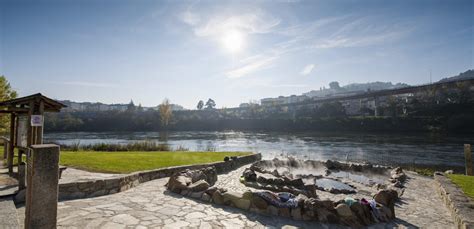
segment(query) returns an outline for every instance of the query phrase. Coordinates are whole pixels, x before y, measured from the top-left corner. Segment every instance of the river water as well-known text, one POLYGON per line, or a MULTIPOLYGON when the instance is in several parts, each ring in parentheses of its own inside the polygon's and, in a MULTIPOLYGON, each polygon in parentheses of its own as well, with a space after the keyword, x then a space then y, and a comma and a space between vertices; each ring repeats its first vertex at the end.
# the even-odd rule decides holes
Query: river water
POLYGON ((103 132, 45 133, 45 142, 53 142, 65 145, 79 144, 114 143, 124 144, 133 141, 149 140, 169 145, 173 148, 182 147, 194 151, 250 151, 260 153, 267 159, 278 157, 292 156, 302 159, 324 160, 333 159, 345 161, 370 162, 375 164, 398 165, 413 165, 433 167, 460 167, 464 166, 463 144, 467 143, 474 144, 474 136, 465 135, 457 136, 451 136, 432 134, 389 134, 357 133, 324 133, 312 132, 294 133, 272 132, 202 131, 181 131, 177 132, 103 132))

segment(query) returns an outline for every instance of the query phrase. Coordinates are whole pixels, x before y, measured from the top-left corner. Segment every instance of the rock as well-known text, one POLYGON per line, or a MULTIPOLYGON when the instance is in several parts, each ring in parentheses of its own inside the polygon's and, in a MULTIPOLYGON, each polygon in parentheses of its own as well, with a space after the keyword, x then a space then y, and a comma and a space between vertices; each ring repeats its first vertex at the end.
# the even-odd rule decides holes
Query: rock
POLYGON ((392 184, 393 187, 398 188, 403 188, 404 186, 400 181, 396 181, 396 182, 392 184))
POLYGON ((334 212, 322 207, 319 207, 314 210, 316 217, 317 215, 317 220, 323 223, 337 223, 339 222, 339 218, 336 216, 334 212))
POLYGON ((258 176, 256 179, 257 182, 263 184, 267 184, 268 183, 268 179, 267 179, 263 176, 258 176))
POLYGON ((405 173, 403 171, 401 167, 398 167, 394 169, 390 172, 391 174, 391 179, 392 183, 395 183, 397 181, 404 182, 406 179, 407 178, 405 173), (396 181, 393 181, 394 180, 396 181))
POLYGON ((171 191, 176 193, 180 193, 182 190, 186 190, 189 183, 191 183, 191 179, 188 177, 180 175, 174 176, 175 175, 171 176, 167 184, 167 188, 171 191))
POLYGON ((224 200, 222 196, 220 191, 219 190, 215 191, 212 195, 212 199, 213 203, 217 204, 222 205, 224 204, 224 200))
POLYGON ((306 193, 308 197, 317 198, 317 191, 316 186, 312 184, 307 184, 309 185, 305 185, 304 188, 306 191, 306 193))
POLYGON ((452 174, 455 172, 452 170, 447 170, 446 169, 445 174, 452 174))
POLYGON ((278 208, 278 213, 279 215, 285 217, 289 217, 287 218, 291 217, 290 209, 286 208, 278 208))
POLYGON ((251 200, 253 196, 253 193, 249 190, 245 191, 242 195, 242 198, 249 200, 251 200))
POLYGON ((353 215, 351 210, 349 206, 345 204, 338 204, 335 209, 336 210, 338 215, 342 217, 352 217, 353 215))
POLYGON ((296 196, 296 198, 298 201, 298 206, 304 206, 304 202, 308 199, 308 197, 302 194, 298 194, 298 196, 296 196))
POLYGON ((211 196, 209 194, 205 193, 203 193, 201 197, 202 200, 206 202, 209 202, 211 200, 211 196))
POLYGON ((377 208, 378 212, 378 219, 383 222, 388 222, 390 220, 395 218, 395 216, 394 212, 391 211, 388 207, 378 204, 376 208, 377 208))
POLYGON ((179 193, 184 196, 187 196, 189 194, 190 190, 186 189, 183 190, 179 193))
POLYGON ((390 175, 398 174, 403 172, 403 169, 401 167, 397 167, 390 172, 392 174, 390 175))
POLYGON ((263 209, 267 209, 268 205, 268 203, 262 198, 258 196, 254 195, 253 196, 251 201, 253 206, 254 206, 258 209, 262 210, 263 209))
POLYGON ((363 224, 367 226, 374 222, 372 216, 370 207, 367 205, 363 205, 358 202, 354 202, 350 207, 350 208, 352 211, 358 218, 363 224))
POLYGON ((222 194, 223 200, 225 205, 231 205, 236 207, 242 209, 246 210, 249 209, 251 201, 249 200, 251 199, 246 199, 242 193, 234 192, 229 191, 222 194))
POLYGON ((275 206, 269 205, 267 209, 267 213, 271 215, 277 216, 279 211, 278 210, 275 206))
POLYGON ((205 192, 209 195, 212 196, 213 193, 218 190, 217 187, 212 187, 208 188, 205 192))
POLYGON ((191 198, 196 199, 201 199, 203 194, 203 192, 201 191, 199 192, 191 192, 187 195, 191 198))
POLYGON ((208 189, 210 185, 204 180, 198 180, 198 181, 193 183, 188 186, 188 190, 189 189, 194 192, 199 192, 204 191, 208 189))
POLYGON ((248 168, 246 168, 243 173, 243 175, 245 179, 245 181, 257 181, 257 174, 252 170, 248 168))
POLYGON ((302 220, 301 210, 302 209, 298 207, 298 208, 291 209, 291 215, 294 220, 302 220))
POLYGON ((395 218, 395 212, 394 208, 396 200, 398 199, 398 192, 392 189, 385 189, 380 191, 374 196, 374 199, 376 202, 381 204, 385 206, 390 210, 392 214, 391 215, 392 218, 395 218))

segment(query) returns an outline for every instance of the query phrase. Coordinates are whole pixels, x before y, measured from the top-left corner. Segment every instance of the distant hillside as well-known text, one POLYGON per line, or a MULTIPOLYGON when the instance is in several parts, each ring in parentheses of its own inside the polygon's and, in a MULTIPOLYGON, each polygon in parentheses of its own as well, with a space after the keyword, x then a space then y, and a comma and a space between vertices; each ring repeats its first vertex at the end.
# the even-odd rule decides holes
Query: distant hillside
POLYGON ((360 83, 355 83, 346 85, 341 88, 345 89, 347 91, 365 91, 369 90, 369 89, 373 91, 376 90, 393 89, 411 86, 409 85, 404 83, 400 83, 394 84, 391 82, 380 82, 376 81, 378 82, 360 83))
POLYGON ((467 71, 459 74, 459 75, 451 77, 444 78, 437 82, 445 82, 461 80, 474 79, 474 70, 469 70, 467 71))

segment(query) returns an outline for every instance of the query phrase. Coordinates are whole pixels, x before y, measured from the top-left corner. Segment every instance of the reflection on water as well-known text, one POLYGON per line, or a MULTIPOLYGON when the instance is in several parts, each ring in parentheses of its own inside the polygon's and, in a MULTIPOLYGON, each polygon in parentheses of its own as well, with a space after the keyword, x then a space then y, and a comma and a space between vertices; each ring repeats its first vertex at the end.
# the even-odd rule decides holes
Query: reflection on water
POLYGON ((329 190, 334 189, 342 191, 353 192, 355 192, 355 189, 348 185, 342 182, 331 179, 325 178, 319 178, 321 179, 316 179, 315 184, 316 186, 325 190, 329 190))
POLYGON ((149 140, 167 144, 175 148, 180 146, 193 151, 205 151, 211 149, 218 151, 249 151, 261 153, 265 159, 290 155, 303 159, 324 160, 329 159, 370 162, 377 164, 406 164, 454 166, 464 166, 463 143, 473 143, 474 136, 449 136, 422 134, 371 134, 349 133, 319 133, 315 132, 295 133, 267 132, 245 132, 223 131, 217 132, 183 131, 163 133, 155 132, 108 132, 102 133, 86 132, 64 133, 45 133, 45 142, 56 142, 60 144, 92 144, 104 142, 121 144, 132 141, 149 140))
POLYGON ((368 177, 368 174, 356 174, 355 172, 339 171, 334 171, 330 173, 330 176, 337 178, 345 178, 351 180, 355 182, 369 186, 372 186, 376 184, 383 184, 387 178, 386 176, 384 177, 381 175, 378 176, 374 174, 371 175, 371 177, 368 177))

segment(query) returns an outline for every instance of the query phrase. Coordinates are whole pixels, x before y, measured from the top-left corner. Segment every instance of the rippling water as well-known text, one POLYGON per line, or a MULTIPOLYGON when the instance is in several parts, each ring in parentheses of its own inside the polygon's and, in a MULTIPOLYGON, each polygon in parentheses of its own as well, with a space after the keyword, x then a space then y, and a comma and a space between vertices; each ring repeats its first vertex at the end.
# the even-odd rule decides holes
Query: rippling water
POLYGON ((162 133, 156 132, 106 132, 102 133, 88 132, 60 133, 45 133, 45 142, 55 142, 61 144, 93 144, 102 142, 113 143, 126 143, 132 141, 149 140, 167 144, 175 148, 180 146, 193 151, 204 151, 208 150, 223 151, 249 151, 261 153, 265 159, 290 155, 303 159, 325 160, 332 159, 354 161, 364 161, 379 164, 393 165, 398 164, 411 164, 433 166, 451 166, 460 167, 464 166, 463 144, 467 143, 474 144, 474 136, 449 136, 429 134, 390 134, 348 133, 318 133, 314 132, 296 133, 268 132, 236 132, 232 131, 212 132, 183 132, 162 133))

